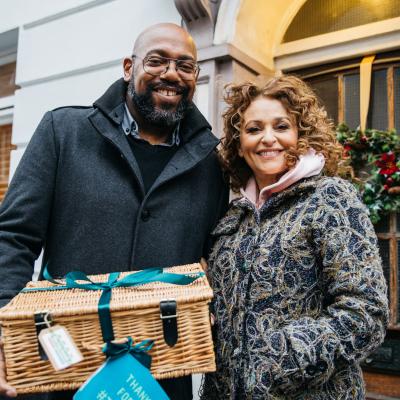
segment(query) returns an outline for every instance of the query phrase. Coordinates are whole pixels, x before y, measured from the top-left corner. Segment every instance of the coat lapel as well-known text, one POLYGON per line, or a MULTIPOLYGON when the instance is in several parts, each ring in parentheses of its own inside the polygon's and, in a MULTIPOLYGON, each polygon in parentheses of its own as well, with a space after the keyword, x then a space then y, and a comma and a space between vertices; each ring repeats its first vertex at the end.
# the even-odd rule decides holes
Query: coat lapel
POLYGON ((89 117, 89 119, 98 132, 120 152, 121 156, 128 164, 141 190, 142 197, 145 195, 145 190, 139 167, 130 147, 125 135, 119 127, 123 116, 123 105, 117 108, 112 114, 114 120, 110 120, 103 115, 99 110, 95 110, 89 117), (114 122, 119 124, 115 126, 114 122), (121 107, 121 111, 117 109, 121 107), (119 121, 120 115, 121 117, 121 121, 119 121))
MULTIPOLYGON (((211 127, 193 103, 187 114, 181 123, 180 132, 182 142, 179 148, 153 185, 146 195, 148 195, 157 187, 174 178, 192 169, 212 152, 220 141, 210 132, 211 127)), ((94 103, 95 110, 89 117, 92 124, 102 136, 116 147, 128 164, 132 171, 139 185, 143 196, 145 196, 145 191, 140 169, 130 147, 126 137, 119 127, 123 121, 124 105, 127 85, 123 79, 119 79, 107 90, 105 94, 94 103)))
POLYGON ((219 141, 210 131, 206 130, 203 133, 199 134, 191 139, 190 143, 186 143, 179 148, 167 165, 156 180, 149 192, 149 193, 159 186, 172 179, 189 171, 208 156, 216 147, 218 145, 219 141))

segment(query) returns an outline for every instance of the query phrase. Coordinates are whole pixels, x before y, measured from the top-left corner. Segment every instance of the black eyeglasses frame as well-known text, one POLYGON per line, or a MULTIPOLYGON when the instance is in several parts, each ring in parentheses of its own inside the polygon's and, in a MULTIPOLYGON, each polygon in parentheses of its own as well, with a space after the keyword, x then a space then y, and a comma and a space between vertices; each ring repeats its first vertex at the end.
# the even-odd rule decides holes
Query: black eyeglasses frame
POLYGON ((132 54, 132 59, 133 59, 137 58, 142 60, 142 64, 144 71, 150 75, 154 76, 158 76, 162 75, 166 73, 170 67, 171 60, 172 61, 174 61, 176 70, 183 80, 189 80, 187 81, 195 80, 197 79, 200 71, 200 67, 198 63, 194 62, 194 65, 195 69, 193 75, 193 79, 186 79, 182 77, 179 73, 180 70, 178 66, 179 64, 177 63, 186 61, 190 61, 192 60, 170 58, 162 56, 156 55, 149 55, 143 58, 134 54, 132 54), (156 57, 168 61, 168 63, 164 71, 158 74, 150 73, 152 72, 147 71, 145 62, 151 57, 156 57))

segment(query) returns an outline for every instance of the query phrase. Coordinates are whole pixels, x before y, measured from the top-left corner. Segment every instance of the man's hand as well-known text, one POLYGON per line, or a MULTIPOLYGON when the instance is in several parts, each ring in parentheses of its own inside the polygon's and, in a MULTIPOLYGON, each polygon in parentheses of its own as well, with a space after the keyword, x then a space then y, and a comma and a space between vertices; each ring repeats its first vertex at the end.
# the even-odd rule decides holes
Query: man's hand
POLYGON ((5 367, 5 362, 3 354, 3 346, 1 340, 0 342, 0 395, 4 395, 10 397, 15 398, 17 395, 16 389, 9 385, 6 380, 5 367))
POLYGON ((204 260, 206 259, 202 257, 200 261, 200 263, 205 273, 207 273, 208 265, 206 260, 204 260))

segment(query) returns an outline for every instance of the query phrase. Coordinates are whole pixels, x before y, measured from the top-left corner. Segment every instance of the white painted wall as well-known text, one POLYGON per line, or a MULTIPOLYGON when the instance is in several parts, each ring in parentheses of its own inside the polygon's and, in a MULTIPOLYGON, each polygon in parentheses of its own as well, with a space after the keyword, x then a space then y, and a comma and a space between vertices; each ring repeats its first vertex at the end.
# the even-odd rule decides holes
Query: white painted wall
POLYGON ((17 80, 20 84, 38 79, 109 62, 131 54, 134 39, 144 28, 155 23, 165 21, 180 23, 180 17, 174 6, 173 0, 114 0, 57 19, 37 26, 27 26, 20 31, 18 52, 17 80))
POLYGON ((173 0, 50 0, 0 0, 1 9, 0 18, 0 33, 12 29, 19 28, 16 83, 22 88, 16 92, 13 114, 13 133, 12 140, 19 148, 11 153, 11 166, 10 177, 14 173, 20 157, 43 114, 50 109, 65 105, 89 105, 100 96, 111 83, 122 76, 122 58, 131 54, 133 43, 139 32, 148 26, 160 22, 172 22, 180 24, 181 19, 173 0))
POLYGON ((13 29, 27 23, 41 19, 72 8, 84 5, 88 3, 94 2, 90 0, 0 0, 0 33, 13 29))
POLYGON ((68 76, 31 85, 26 86, 16 92, 15 97, 15 106, 13 132, 12 142, 19 147, 23 147, 29 140, 35 128, 38 124, 45 112, 58 107, 70 105, 90 105, 99 97, 100 97, 109 85, 122 76, 122 65, 115 65, 115 66, 68 76))

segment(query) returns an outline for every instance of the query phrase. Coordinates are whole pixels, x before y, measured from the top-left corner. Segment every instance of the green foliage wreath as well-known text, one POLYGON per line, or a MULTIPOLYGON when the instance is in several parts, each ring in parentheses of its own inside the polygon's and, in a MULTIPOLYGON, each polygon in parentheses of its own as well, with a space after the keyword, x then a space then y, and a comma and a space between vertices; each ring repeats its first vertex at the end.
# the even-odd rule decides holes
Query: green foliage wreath
POLYGON ((400 137, 395 130, 389 131, 380 131, 372 129, 368 129, 363 132, 359 130, 350 130, 346 125, 342 124, 337 127, 337 137, 339 142, 344 146, 345 156, 350 158, 350 163, 360 181, 359 185, 362 192, 362 197, 370 212, 370 216, 373 223, 377 223, 383 215, 393 212, 400 212, 400 137))

